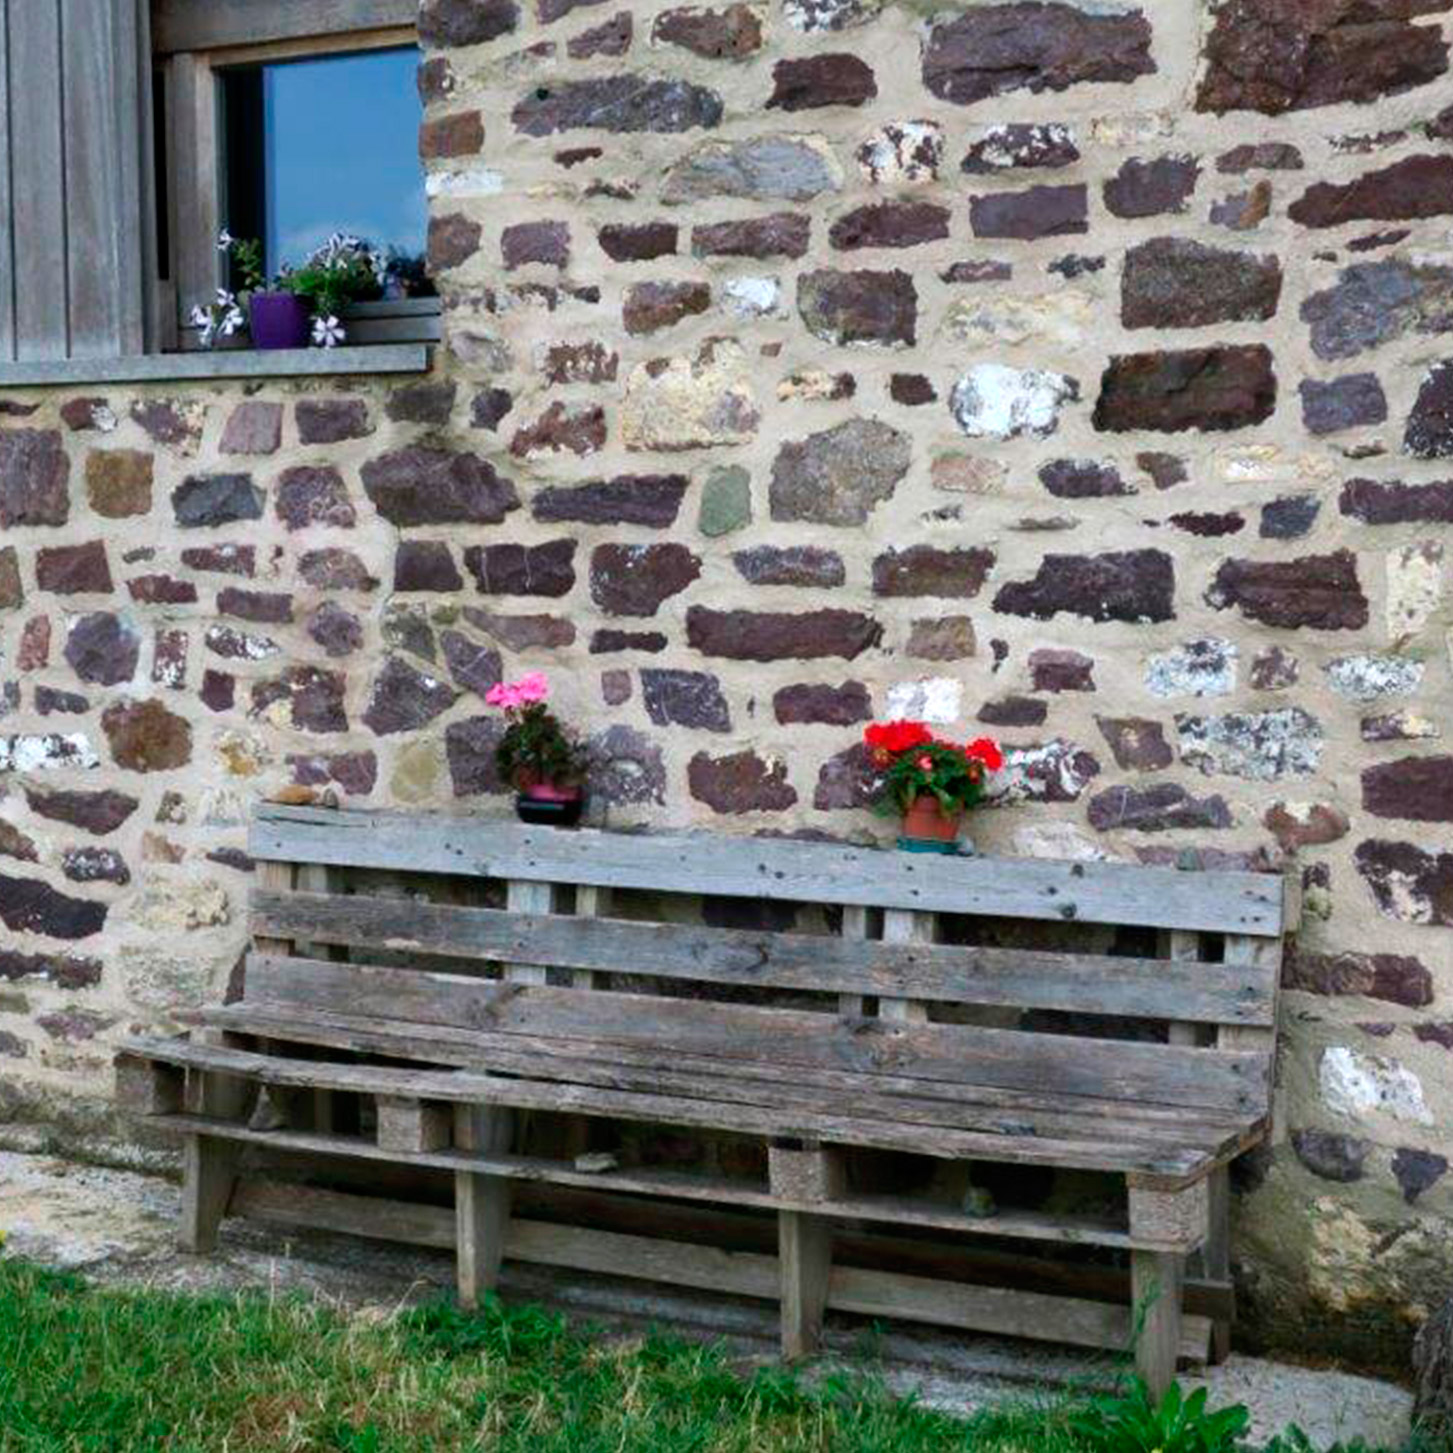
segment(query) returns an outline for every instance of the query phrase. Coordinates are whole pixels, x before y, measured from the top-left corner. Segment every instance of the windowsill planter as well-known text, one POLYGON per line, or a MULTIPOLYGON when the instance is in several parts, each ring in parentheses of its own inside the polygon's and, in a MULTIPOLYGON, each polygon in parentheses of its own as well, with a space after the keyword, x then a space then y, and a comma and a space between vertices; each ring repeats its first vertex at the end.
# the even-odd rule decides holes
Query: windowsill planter
POLYGON ((243 349, 149 355, 107 359, 76 359, 0 363, 0 388, 116 382, 146 383, 213 379, 318 376, 428 372, 430 345, 423 343, 399 343, 271 351, 243 349))

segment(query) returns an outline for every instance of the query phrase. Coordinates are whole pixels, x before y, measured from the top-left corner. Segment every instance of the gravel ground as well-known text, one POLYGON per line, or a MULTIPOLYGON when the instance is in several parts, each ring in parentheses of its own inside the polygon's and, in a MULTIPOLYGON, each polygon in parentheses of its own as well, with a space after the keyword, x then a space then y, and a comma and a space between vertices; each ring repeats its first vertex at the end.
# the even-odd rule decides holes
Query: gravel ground
MULTIPOLYGON (((311 1232, 293 1236, 238 1220, 227 1223, 220 1252, 213 1258, 186 1257, 173 1246, 179 1195, 174 1184, 158 1176, 81 1165, 42 1154, 0 1150, 0 1223, 6 1253, 85 1272, 96 1281, 184 1290, 259 1288, 298 1290, 353 1310, 393 1307, 451 1285, 453 1268, 449 1257, 311 1232)), ((964 1411, 1010 1392, 1018 1396, 1047 1385, 1104 1385, 1111 1371, 1106 1361, 1064 1349, 992 1338, 951 1336, 930 1330, 890 1332, 865 1349, 861 1332, 830 1331, 829 1348, 840 1357, 873 1353, 891 1385, 937 1407, 964 1411)), ((1395 1446, 1407 1437, 1411 1397, 1397 1386, 1357 1376, 1235 1356, 1202 1380, 1215 1403, 1244 1402, 1254 1415, 1254 1436, 1263 1440, 1295 1421, 1321 1446, 1360 1437, 1375 1445, 1395 1446)), ((770 1309, 760 1304, 645 1288, 638 1282, 577 1276, 512 1265, 506 1269, 503 1292, 539 1300, 602 1324, 634 1330, 648 1324, 671 1323, 678 1331, 727 1340, 747 1362, 772 1359, 776 1326, 770 1309)))

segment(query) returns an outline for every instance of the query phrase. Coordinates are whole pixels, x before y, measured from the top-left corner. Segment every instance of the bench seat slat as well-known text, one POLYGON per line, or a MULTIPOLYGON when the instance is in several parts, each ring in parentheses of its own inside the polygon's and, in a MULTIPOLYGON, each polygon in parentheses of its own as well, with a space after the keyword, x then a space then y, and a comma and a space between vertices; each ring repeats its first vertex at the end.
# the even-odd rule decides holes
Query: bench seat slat
POLYGON ((677 1095, 717 1103, 837 1112, 849 1096, 855 1113, 908 1124, 976 1130, 1000 1135, 1103 1138, 1107 1122, 1120 1126, 1138 1142, 1197 1147, 1219 1157, 1250 1134, 1248 1121, 1191 1119, 1182 1111, 1154 1117, 1103 1101, 1067 1100, 1041 1094, 1004 1095, 969 1087, 949 1087, 892 1076, 845 1075, 839 1072, 786 1070, 771 1063, 710 1061, 688 1056, 654 1054, 638 1050, 623 1054, 612 1045, 591 1056, 580 1043, 447 1030, 424 1039, 342 1016, 289 1018, 240 1005, 208 1012, 208 1022, 269 1039, 384 1055, 397 1059, 454 1063, 460 1068, 615 1089, 677 1095))
POLYGON ((503 962, 653 976, 761 988, 778 988, 1233 1025, 1270 1026, 1274 987, 1271 975, 1259 966, 1198 965, 1194 973, 1171 973, 1163 959, 882 941, 580 917, 514 914, 497 910, 366 897, 260 892, 253 897, 252 932, 259 941, 287 939, 503 962))
POLYGON ((748 1059, 865 1071, 888 1070, 918 1078, 1016 1088, 1234 1112, 1259 1113, 1265 1102, 1270 1063, 1266 1052, 1202 1049, 942 1024, 918 1024, 867 1018, 851 1020, 823 1013, 662 997, 520 985, 367 965, 271 959, 249 961, 247 1000, 300 1009, 324 1009, 345 1003, 353 1015, 407 1022, 469 1026, 625 1045, 652 1045, 729 1060, 748 1059))
POLYGON ((855 1116, 722 1103, 500 1076, 471 1070, 400 1069, 293 1060, 177 1041, 140 1038, 126 1042, 126 1053, 283 1086, 399 1096, 450 1103, 498 1104, 520 1109, 585 1112, 614 1118, 735 1130, 749 1134, 811 1138, 827 1142, 915 1152, 945 1158, 982 1159, 1113 1171, 1174 1185, 1196 1179, 1214 1166, 1217 1156, 1203 1147, 1136 1144, 1114 1125, 1101 1140, 1014 1136, 860 1119, 855 1116))
POLYGON ((1276 936, 1284 926, 1283 883, 1279 876, 1239 872, 1193 873, 1112 862, 1078 862, 907 854, 841 845, 699 835, 563 832, 480 818, 328 810, 263 804, 252 824, 249 852, 257 859, 687 893, 1093 923, 1107 923, 1276 936))

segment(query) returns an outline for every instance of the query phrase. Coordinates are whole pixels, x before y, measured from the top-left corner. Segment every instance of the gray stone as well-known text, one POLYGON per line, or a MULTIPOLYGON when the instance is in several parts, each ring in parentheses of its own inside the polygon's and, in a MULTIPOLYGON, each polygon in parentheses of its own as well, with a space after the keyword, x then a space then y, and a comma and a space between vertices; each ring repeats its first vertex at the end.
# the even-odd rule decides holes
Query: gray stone
POLYGON ((1186 829, 1223 829, 1232 826, 1231 813, 1224 799, 1218 795, 1197 800, 1177 784, 1161 783, 1147 788, 1115 786, 1092 798, 1088 806, 1088 822, 1099 831, 1126 830, 1144 832, 1159 832, 1186 829))
POLYGON ((666 776, 661 748, 641 733, 626 725, 615 725, 593 736, 588 744, 589 768, 588 786, 593 799, 614 806, 664 804, 666 776))
POLYGON ((264 492, 252 482, 251 475, 234 473, 189 476, 172 493, 171 499, 176 523, 183 528, 198 528, 261 519, 263 511, 264 492))
POLYGON ((660 196, 666 204, 680 204, 717 197, 763 200, 807 201, 824 193, 841 189, 843 173, 826 141, 822 138, 767 134, 730 142, 713 141, 705 143, 669 169, 660 196))
POLYGON ((1315 775, 1319 767, 1326 735, 1320 723, 1303 709, 1295 707, 1271 711, 1232 713, 1222 716, 1176 716, 1182 761, 1208 774, 1227 775, 1254 781, 1276 781, 1284 778, 1315 775))
POLYGON ((678 133, 697 128, 714 128, 722 120, 723 104, 715 91, 679 80, 666 80, 628 74, 615 75, 543 85, 527 93, 515 106, 510 117, 516 130, 528 136, 541 137, 573 129, 594 129, 617 133, 678 133))
POLYGON ((789 441, 782 446, 774 463, 770 492, 770 507, 773 520, 845 526, 863 526, 878 506, 891 498, 912 462, 909 436, 879 421, 857 418, 799 441, 789 441))
POLYGON ((1320 359, 1331 360, 1349 358, 1408 333, 1439 334, 1453 331, 1453 266, 1427 261, 1414 262, 1400 257, 1377 262, 1359 263, 1342 270, 1335 285, 1310 295, 1301 306, 1300 316, 1310 327, 1312 349, 1320 359))
POLYGON ((1339 1133, 1313 1129, 1294 1129, 1290 1136, 1292 1147, 1299 1161, 1315 1175, 1322 1179, 1338 1183, 1354 1183, 1362 1179, 1366 1160, 1372 1146, 1367 1140, 1339 1133))
POLYGON ((643 701, 650 720, 657 726, 677 726, 714 732, 731 731, 731 716, 717 677, 708 673, 684 670, 643 668, 640 673, 643 701))
POLYGON ((1311 433, 1321 436, 1352 428, 1385 422, 1388 416, 1387 400, 1377 376, 1370 373, 1359 373, 1328 381, 1305 380, 1299 385, 1304 425, 1311 433))

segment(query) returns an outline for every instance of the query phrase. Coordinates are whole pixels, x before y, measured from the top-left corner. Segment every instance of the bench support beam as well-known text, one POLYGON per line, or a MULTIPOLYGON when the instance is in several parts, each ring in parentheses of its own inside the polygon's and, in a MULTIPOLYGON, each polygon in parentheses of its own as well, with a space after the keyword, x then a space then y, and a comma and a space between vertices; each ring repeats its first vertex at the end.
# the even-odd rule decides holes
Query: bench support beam
POLYGON ((1176 1253, 1136 1251, 1132 1253, 1132 1292, 1135 1315, 1140 1327, 1135 1353, 1137 1371, 1148 1387, 1152 1398, 1157 1401, 1173 1381, 1181 1345, 1182 1291, 1184 1276, 1184 1257, 1176 1253))
MULTIPOLYGON (((182 1250, 194 1254, 208 1254, 215 1249, 220 1223, 226 1214, 236 1183, 239 1142, 194 1133, 186 1138, 183 1157, 184 1173, 179 1240, 182 1250)), ((246 1078, 206 1071, 193 1071, 187 1076, 186 1099, 190 1112, 230 1121, 245 1121, 256 1088, 246 1078)))
MULTIPOLYGON (((464 1308, 477 1309, 482 1296, 497 1285, 509 1227, 512 1183, 509 1178, 460 1170, 455 1177, 458 1300, 464 1308)), ((513 1115, 506 1109, 458 1105, 454 1111, 454 1137, 457 1149, 485 1152, 509 1151, 513 1129, 513 1115)))
POLYGON ((831 1272, 832 1229, 829 1219, 808 1213, 781 1210, 778 1214, 779 1240, 779 1266, 781 1282, 781 1332, 782 1354, 786 1361, 798 1360, 816 1354, 820 1345, 831 1272))

